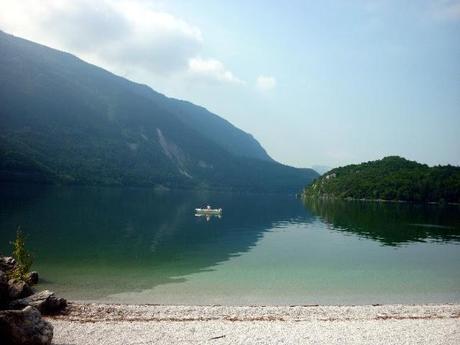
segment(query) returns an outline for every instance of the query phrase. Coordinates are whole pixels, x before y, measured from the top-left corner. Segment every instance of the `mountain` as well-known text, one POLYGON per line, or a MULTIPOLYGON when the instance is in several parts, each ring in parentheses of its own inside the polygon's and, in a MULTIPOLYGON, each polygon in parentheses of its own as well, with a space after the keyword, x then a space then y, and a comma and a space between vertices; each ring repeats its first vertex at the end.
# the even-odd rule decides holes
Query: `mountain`
POLYGON ((460 203, 460 167, 450 166, 439 166, 431 167, 396 156, 391 156, 378 160, 359 164, 355 164, 333 169, 311 183, 304 191, 304 197, 367 199, 373 199, 424 202, 447 202, 460 203))
POLYGON ((81 60, 75 56, 0 32, 0 181, 66 184, 161 186, 171 188, 198 188, 274 192, 294 192, 319 175, 311 169, 298 169, 275 162, 252 136, 240 130, 225 120, 194 104, 166 97, 146 86, 132 82, 81 60))
POLYGON ((322 175, 327 172, 331 170, 332 168, 328 166, 320 165, 313 165, 312 168, 314 170, 320 174, 321 175, 322 175))

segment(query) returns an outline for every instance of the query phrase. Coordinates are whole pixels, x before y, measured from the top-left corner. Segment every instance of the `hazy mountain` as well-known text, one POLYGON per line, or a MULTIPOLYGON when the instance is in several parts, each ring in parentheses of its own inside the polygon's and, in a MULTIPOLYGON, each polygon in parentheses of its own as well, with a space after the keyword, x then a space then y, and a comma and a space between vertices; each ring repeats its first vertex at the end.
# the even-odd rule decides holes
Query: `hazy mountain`
POLYGON ((292 168, 273 161, 253 137, 203 108, 190 103, 166 97, 146 86, 132 82, 81 60, 74 56, 0 32, 0 181, 118 185, 156 185, 185 188, 205 188, 262 191, 297 191, 318 175, 313 170, 292 168))
POLYGON ((332 168, 328 166, 320 165, 313 165, 312 168, 314 170, 320 174, 321 175, 322 175, 327 172, 331 170, 332 168))
POLYGON ((345 166, 333 169, 313 182, 305 189, 304 196, 312 197, 397 200, 427 202, 434 202, 443 201, 460 203, 460 167, 450 166, 438 166, 432 167, 396 156, 390 156, 379 160, 345 166))

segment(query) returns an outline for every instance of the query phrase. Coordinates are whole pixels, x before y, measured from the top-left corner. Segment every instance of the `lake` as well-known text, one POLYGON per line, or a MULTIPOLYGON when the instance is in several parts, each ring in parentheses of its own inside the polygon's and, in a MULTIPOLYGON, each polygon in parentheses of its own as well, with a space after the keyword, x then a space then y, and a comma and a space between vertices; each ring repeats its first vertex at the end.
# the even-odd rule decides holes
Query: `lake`
POLYGON ((9 255, 18 224, 27 235, 27 244, 35 259, 33 269, 38 270, 42 279, 39 287, 50 289, 71 300, 121 303, 200 304, 339 304, 460 302, 460 206, 449 206, 354 202, 309 202, 305 204, 291 195, 259 195, 228 193, 177 191, 162 192, 138 188, 54 187, 2 185, 0 201, 0 252, 9 255), (223 208, 223 216, 208 218, 194 216, 194 209, 208 204, 223 208))

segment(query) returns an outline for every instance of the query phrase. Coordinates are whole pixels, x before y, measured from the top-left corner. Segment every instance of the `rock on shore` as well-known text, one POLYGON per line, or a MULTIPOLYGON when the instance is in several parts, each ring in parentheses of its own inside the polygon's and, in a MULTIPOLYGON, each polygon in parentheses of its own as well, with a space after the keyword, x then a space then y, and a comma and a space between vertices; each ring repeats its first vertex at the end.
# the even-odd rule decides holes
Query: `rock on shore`
POLYGON ((67 304, 66 300, 62 298, 56 297, 54 293, 48 290, 44 290, 24 298, 12 301, 9 305, 10 309, 18 309, 23 308, 27 306, 32 306, 36 308, 44 315, 49 315, 54 314, 59 312, 65 308, 67 304))
POLYGON ((39 292, 35 292, 31 285, 38 283, 38 272, 30 272, 24 280, 17 278, 17 264, 13 257, 5 257, 0 255, 0 345, 46 345, 51 343, 53 336, 53 328, 51 324, 42 318, 42 314, 47 315, 59 313, 66 307, 67 303, 65 299, 56 297, 53 292, 47 290, 39 292))
POLYGON ((34 345, 50 345, 53 337, 53 326, 47 321, 43 319, 38 309, 28 306, 21 310, 10 310, 0 311, 0 339, 2 339, 2 344, 9 345, 17 345, 21 344, 34 345))

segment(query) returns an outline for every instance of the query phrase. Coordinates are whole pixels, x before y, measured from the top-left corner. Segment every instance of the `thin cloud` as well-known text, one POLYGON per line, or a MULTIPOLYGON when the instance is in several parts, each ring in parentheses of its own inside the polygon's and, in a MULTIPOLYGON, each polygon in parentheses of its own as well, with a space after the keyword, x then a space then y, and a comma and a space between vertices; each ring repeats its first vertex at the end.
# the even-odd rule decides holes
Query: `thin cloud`
POLYGON ((213 81, 217 81, 236 84, 243 84, 244 82, 235 76, 232 72, 227 69, 221 61, 214 59, 205 59, 198 57, 189 60, 189 72, 193 77, 197 77, 202 78, 206 80, 213 81))
POLYGON ((241 80, 225 68, 223 63, 215 59, 199 59, 204 43, 203 34, 199 28, 171 14, 157 10, 144 1, 128 1, 102 0, 97 2, 82 0, 65 2, 57 0, 2 0, 0 4, 0 28, 7 32, 73 53, 88 61, 102 66, 119 74, 130 76, 142 76, 146 74, 154 76, 186 78, 192 72, 195 78, 213 79, 220 82, 242 84, 241 80))
POLYGON ((460 20, 460 0, 437 0, 432 3, 432 11, 435 17, 440 19, 455 20, 460 20))
POLYGON ((257 89, 261 90, 262 91, 268 91, 274 89, 276 86, 276 79, 272 76, 267 76, 261 75, 257 77, 256 84, 257 89))

